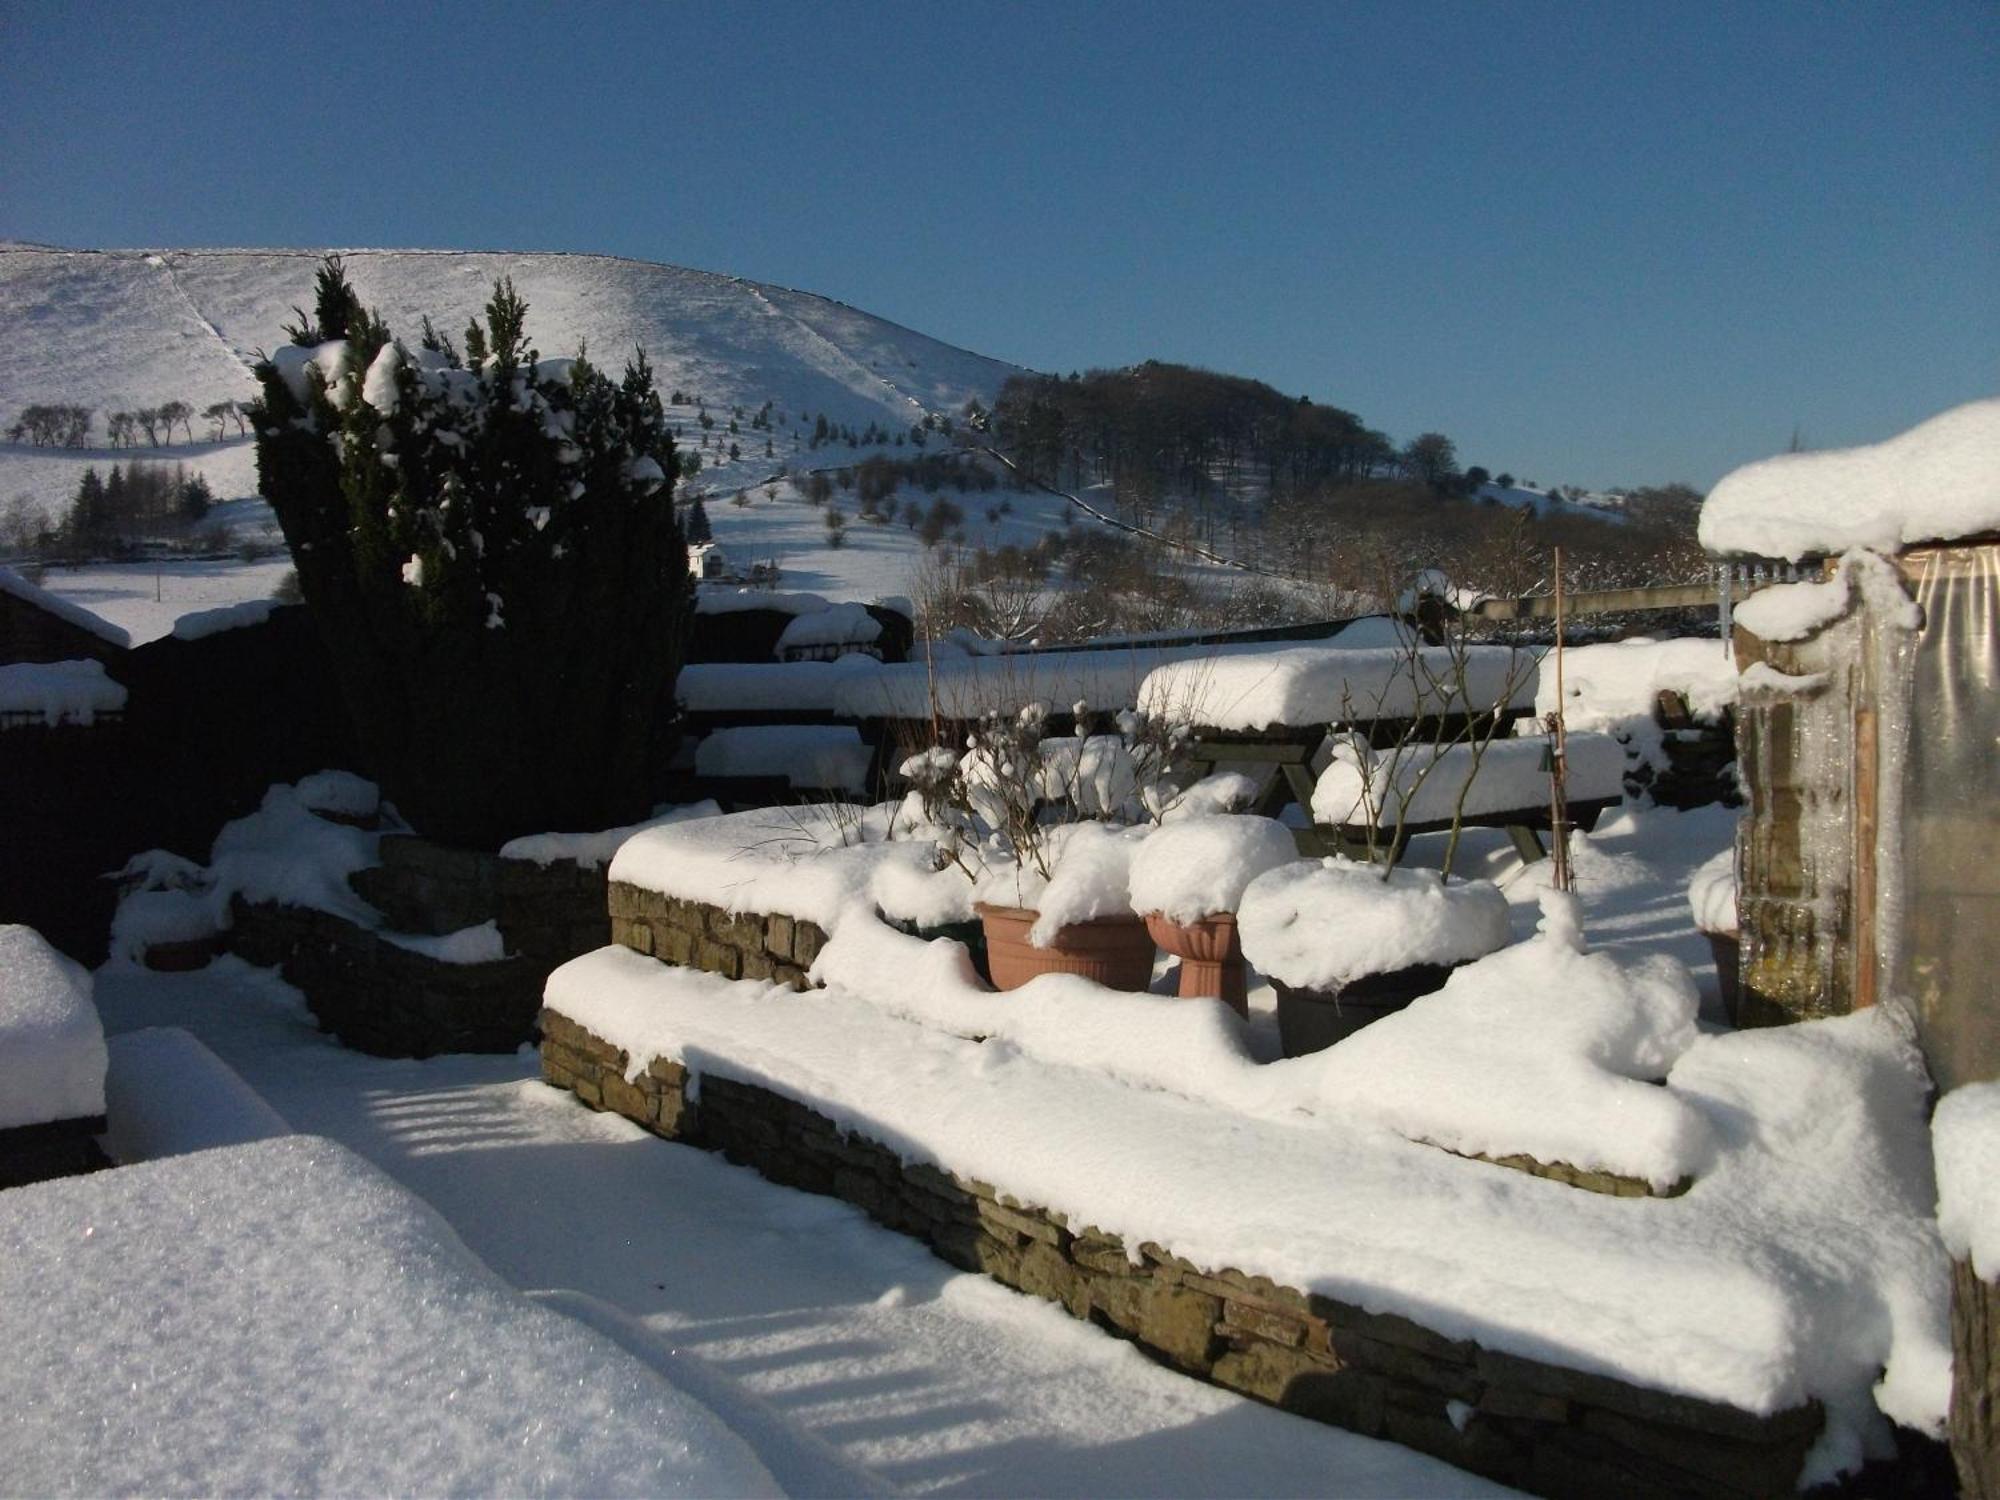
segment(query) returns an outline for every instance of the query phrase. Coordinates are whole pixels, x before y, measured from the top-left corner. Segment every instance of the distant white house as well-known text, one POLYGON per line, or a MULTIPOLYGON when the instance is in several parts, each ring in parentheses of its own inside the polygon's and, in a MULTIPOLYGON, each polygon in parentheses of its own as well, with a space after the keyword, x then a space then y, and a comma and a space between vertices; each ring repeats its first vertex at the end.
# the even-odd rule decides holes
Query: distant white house
POLYGON ((689 544, 687 551, 689 577, 699 581, 721 581, 732 580, 737 576, 721 548, 713 542, 689 544))

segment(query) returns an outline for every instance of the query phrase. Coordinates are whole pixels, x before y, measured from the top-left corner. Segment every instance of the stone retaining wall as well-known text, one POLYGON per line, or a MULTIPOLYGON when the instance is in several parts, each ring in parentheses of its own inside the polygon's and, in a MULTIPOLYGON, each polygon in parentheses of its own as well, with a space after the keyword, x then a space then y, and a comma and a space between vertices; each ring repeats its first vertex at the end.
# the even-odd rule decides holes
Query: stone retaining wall
POLYGON ((952 1264, 985 1274, 1132 1340, 1177 1369, 1303 1416, 1409 1446, 1493 1479, 1552 1497, 1742 1497, 1790 1494, 1823 1417, 1815 1404, 1763 1419, 1730 1407, 1654 1391, 1450 1339, 1416 1323, 1223 1269, 1196 1267, 1154 1244, 1128 1246, 1115 1236, 1008 1197, 993 1186, 899 1160, 891 1151, 770 1090, 705 1076, 692 1102, 684 1067, 659 1059, 628 1083, 625 1053, 558 1013, 542 1013, 544 1078, 593 1106, 622 1114, 656 1134, 712 1148, 782 1184, 846 1199, 889 1228, 915 1236, 952 1264))
POLYGON ((1954 1361, 1952 1394, 1949 1418, 1949 1441, 1965 1500, 2000 1500, 2000 1283, 1982 1281, 1969 1263, 1959 1262, 1953 1266, 1952 1329, 1954 1361))
POLYGON ((349 1047, 378 1056, 419 1058, 447 1052, 510 1052, 533 1040, 541 993, 551 966, 523 955, 474 965, 448 963, 394 944, 381 934, 320 910, 234 901, 228 946, 252 965, 278 968, 286 980, 300 989, 319 1025, 349 1047))
POLYGON ((807 986, 806 974, 828 939, 819 925, 782 914, 733 913, 708 904, 679 899, 615 880, 607 887, 612 941, 673 965, 695 968, 732 979, 771 980, 800 990, 807 986))
POLYGON ((383 933, 317 910, 235 902, 226 946, 253 964, 278 968, 303 994, 320 1025, 348 1046, 380 1056, 423 1057, 445 1052, 508 1052, 534 1040, 541 993, 549 973, 562 962, 605 945, 609 931, 603 870, 567 861, 540 864, 438 845, 412 835, 386 835, 381 841, 381 864, 353 873, 349 884, 400 933, 432 937, 495 921, 509 957, 486 963, 451 964, 402 946, 383 933))

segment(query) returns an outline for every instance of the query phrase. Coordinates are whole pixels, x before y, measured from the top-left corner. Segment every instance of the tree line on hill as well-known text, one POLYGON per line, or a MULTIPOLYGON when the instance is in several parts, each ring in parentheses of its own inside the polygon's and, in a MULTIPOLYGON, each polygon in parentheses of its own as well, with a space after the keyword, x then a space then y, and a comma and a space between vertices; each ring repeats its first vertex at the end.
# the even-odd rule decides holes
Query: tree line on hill
MULTIPOLYGON (((109 412, 106 417, 107 446, 114 448, 138 447, 141 432, 150 447, 173 446, 177 428, 185 441, 195 441, 191 423, 198 414, 208 425, 208 441, 221 441, 232 426, 237 436, 247 435, 250 417, 248 407, 234 400, 216 401, 198 412, 187 402, 175 399, 156 406, 109 412)), ((38 447, 88 448, 96 413, 94 408, 76 403, 39 403, 25 407, 6 431, 7 442, 38 447)))
POLYGON ((176 464, 134 462, 128 466, 115 464, 102 476, 94 466, 87 468, 61 518, 49 517, 24 496, 15 497, 0 514, 0 546, 16 556, 45 559, 56 557, 115 557, 129 554, 143 541, 166 541, 209 549, 229 546, 227 533, 201 530, 216 499, 205 477, 176 464))
POLYGON ((1130 368, 1057 376, 1022 375, 1007 380, 992 413, 992 431, 1029 476, 1049 485, 1110 483, 1121 501, 1170 493, 1204 496, 1226 475, 1259 480, 1272 495, 1315 484, 1403 474, 1445 492, 1462 481, 1455 446, 1443 433, 1423 433, 1400 448, 1353 412, 1284 395, 1263 382, 1182 365, 1149 361, 1130 368))

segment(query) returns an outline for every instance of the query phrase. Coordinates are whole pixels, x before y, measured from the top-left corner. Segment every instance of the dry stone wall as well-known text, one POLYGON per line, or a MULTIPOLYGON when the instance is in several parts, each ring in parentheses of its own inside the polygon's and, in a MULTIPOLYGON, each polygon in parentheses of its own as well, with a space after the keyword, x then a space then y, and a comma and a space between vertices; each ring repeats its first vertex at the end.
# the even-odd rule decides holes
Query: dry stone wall
POLYGON ((902 1160, 884 1146, 844 1131, 807 1105, 762 1088, 704 1075, 692 1101, 686 1068, 659 1058, 628 1080, 629 1056, 568 1018, 543 1011, 543 1077, 593 1106, 618 1112, 659 1136, 712 1148, 782 1184, 843 1198, 886 1226, 921 1239, 946 1261, 1052 1303, 1138 1344, 1177 1369, 1303 1416, 1403 1444, 1491 1478, 1552 1497, 1739 1497, 1789 1495, 1823 1418, 1814 1404, 1766 1417, 1487 1349, 1412 1322, 1226 1269, 1201 1268, 1150 1242, 1131 1246, 1117 1236, 1008 1196, 994 1186, 902 1160))
POLYGON ((801 990, 807 986, 807 973, 828 939, 819 925, 787 915, 729 911, 707 904, 672 897, 616 880, 608 888, 612 941, 676 966, 691 967, 732 979, 769 980, 801 990))
POLYGON ((236 902, 228 946, 251 963, 277 968, 302 991, 320 1026, 357 1050, 384 1056, 423 1057, 445 1052, 506 1052, 532 1040, 546 976, 560 963, 604 945, 609 932, 603 870, 563 860, 541 865, 394 835, 382 838, 380 864, 354 873, 349 884, 400 933, 431 937, 495 921, 508 957, 488 963, 449 963, 398 944, 382 933, 319 910, 236 902))

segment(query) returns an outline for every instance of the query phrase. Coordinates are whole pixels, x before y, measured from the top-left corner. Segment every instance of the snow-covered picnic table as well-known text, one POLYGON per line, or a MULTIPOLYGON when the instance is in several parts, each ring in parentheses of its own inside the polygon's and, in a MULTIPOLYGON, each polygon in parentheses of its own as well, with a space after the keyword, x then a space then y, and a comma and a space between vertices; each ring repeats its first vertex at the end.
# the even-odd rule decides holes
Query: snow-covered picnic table
MULTIPOLYGON (((1366 647, 1302 646, 1242 655, 1170 662, 1153 669, 1140 685, 1136 707, 1150 718, 1194 728, 1193 772, 1197 777, 1233 766, 1264 766, 1264 782, 1251 810, 1280 817, 1290 804, 1312 808, 1318 771, 1335 740, 1385 748, 1401 743, 1416 749, 1494 733, 1495 724, 1521 719, 1533 709, 1537 657, 1508 647, 1419 647, 1411 644, 1366 647)), ((1300 840, 1317 850, 1328 840, 1307 834, 1300 840)))

